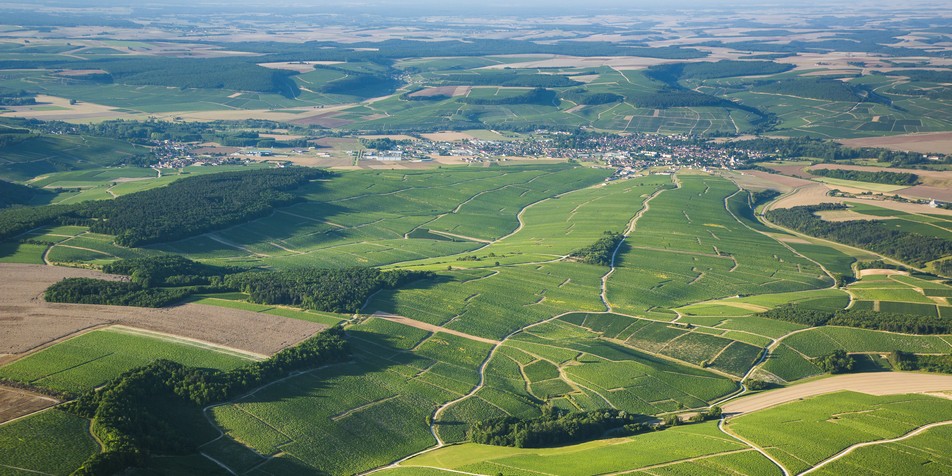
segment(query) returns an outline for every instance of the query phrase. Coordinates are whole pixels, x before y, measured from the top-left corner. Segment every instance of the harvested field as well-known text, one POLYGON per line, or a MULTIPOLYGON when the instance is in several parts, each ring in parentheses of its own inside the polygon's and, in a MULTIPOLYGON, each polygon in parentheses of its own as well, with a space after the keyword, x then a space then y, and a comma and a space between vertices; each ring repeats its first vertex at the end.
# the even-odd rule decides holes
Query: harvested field
POLYGON ((943 391, 952 389, 952 376, 946 375, 897 372, 876 372, 867 373, 840 375, 785 388, 764 392, 725 403, 721 406, 725 415, 734 415, 751 412, 812 396, 841 391, 854 391, 878 396, 943 391))
POLYGON ((423 97, 444 96, 453 97, 464 96, 470 91, 471 87, 465 86, 443 86, 439 87, 433 87, 420 90, 408 95, 411 97, 423 97))
POLYGON ((937 153, 952 154, 952 132, 939 132, 935 133, 907 134, 883 137, 875 137, 839 140, 838 142, 851 147, 880 147, 894 150, 927 153, 937 153))
POLYGON ((301 62, 283 62, 259 63, 258 66, 259 66, 271 69, 275 69, 293 71, 304 73, 314 71, 314 65, 330 65, 339 64, 342 62, 336 61, 303 61, 301 62))
POLYGON ((758 190, 771 188, 784 192, 788 192, 797 187, 810 184, 810 181, 778 174, 774 174, 755 170, 747 170, 740 173, 732 173, 729 176, 734 182, 746 189, 758 190))
POLYGON ((931 186, 927 185, 918 185, 902 190, 902 195, 918 198, 927 199, 935 199, 947 202, 952 202, 952 185, 944 187, 931 186))
POLYGON ((420 134, 425 138, 431 141, 443 141, 448 142, 468 140, 472 140, 475 138, 469 134, 458 132, 436 132, 438 133, 420 134))
POLYGON ((147 118, 145 114, 131 114, 117 110, 113 107, 82 101, 72 105, 67 98, 44 95, 36 95, 37 104, 32 106, 11 106, 4 111, 0 111, 0 116, 31 118, 49 121, 54 120, 94 120, 147 118))
POLYGON ((887 220, 895 217, 866 215, 858 213, 853 210, 846 209, 848 210, 833 210, 823 211, 816 213, 822 220, 832 222, 841 222, 861 220, 887 220))
POLYGON ((333 128, 340 127, 351 123, 354 121, 335 118, 343 113, 339 112, 331 112, 289 121, 292 124, 308 126, 311 125, 317 125, 322 127, 333 128))
MULTIPOLYGON (((815 183, 801 187, 793 193, 775 202, 770 208, 791 208, 797 206, 815 205, 821 203, 861 203, 906 213, 952 216, 952 210, 937 208, 933 208, 926 204, 908 203, 893 201, 894 200, 833 197, 826 194, 833 188, 849 192, 847 188, 819 183, 815 183)), ((864 215, 862 219, 872 219, 864 215)))
POLYGON ((875 275, 904 275, 908 276, 910 272, 891 269, 864 269, 859 271, 859 277, 861 278, 866 276, 875 275))
POLYGON ((814 183, 809 185, 805 185, 799 188, 793 193, 775 202, 771 208, 791 208, 796 206, 809 205, 813 205, 821 203, 842 203, 843 199, 828 196, 829 189, 826 185, 818 183, 814 183))
POLYGON ((52 303, 43 302, 41 295, 48 286, 66 277, 85 277, 119 279, 95 271, 36 265, 0 264, 0 335, 4 336, 0 344, 0 353, 20 354, 84 330, 105 325, 116 324, 170 334, 263 355, 269 355, 309 337, 326 327, 315 323, 248 311, 195 304, 191 304, 159 309, 111 306, 52 303))
POLYGON ((852 170, 870 172, 880 172, 884 171, 902 173, 909 173, 917 175, 924 184, 946 188, 952 188, 952 171, 946 171, 924 170, 901 168, 850 165, 834 164, 820 164, 811 167, 807 170, 825 169, 852 170))
POLYGON ((362 135, 358 138, 370 140, 377 139, 390 139, 396 141, 417 141, 418 139, 412 136, 407 135, 403 134, 382 134, 378 135, 362 135))
POLYGON ((766 167, 776 170, 781 174, 785 175, 809 180, 812 176, 804 170, 808 167, 807 166, 801 165, 781 165, 765 164, 766 167))
POLYGON ((59 403, 56 399, 23 390, 6 387, 0 387, 0 424, 30 414, 59 403))

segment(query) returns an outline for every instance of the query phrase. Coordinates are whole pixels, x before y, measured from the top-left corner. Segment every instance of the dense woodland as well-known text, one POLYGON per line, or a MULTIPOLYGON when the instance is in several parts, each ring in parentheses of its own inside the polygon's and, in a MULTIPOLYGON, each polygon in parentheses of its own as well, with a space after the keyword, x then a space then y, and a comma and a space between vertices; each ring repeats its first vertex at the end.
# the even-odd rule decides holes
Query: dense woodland
POLYGON ((286 192, 312 180, 329 176, 328 172, 319 169, 303 168, 292 168, 221 173, 189 177, 176 181, 167 186, 122 196, 113 200, 85 202, 74 205, 58 205, 24 208, 11 208, 0 211, 0 239, 12 237, 39 226, 56 223, 88 225, 93 232, 116 235, 116 244, 127 246, 140 246, 146 244, 180 239, 211 231, 267 215, 276 207, 293 203, 300 198, 286 192))
POLYGON ((93 420, 92 431, 103 446, 103 451, 91 457, 73 474, 92 475, 116 474, 143 463, 152 454, 187 454, 197 451, 200 435, 210 430, 201 409, 209 404, 225 401, 244 392, 285 376, 294 371, 310 369, 348 359, 349 350, 343 331, 335 327, 279 352, 270 358, 228 371, 221 371, 184 366, 174 362, 162 360, 128 371, 102 387, 88 392, 62 407, 66 411, 93 420))
POLYGON ((580 86, 584 83, 573 80, 566 76, 553 74, 523 73, 507 70, 502 71, 484 72, 477 74, 450 74, 438 77, 442 83, 450 85, 483 86, 518 87, 553 88, 576 86, 580 86))
POLYGON ((826 203, 812 206, 799 206, 787 209, 772 209, 766 213, 767 219, 779 225, 813 236, 867 249, 920 267, 931 261, 952 255, 952 241, 887 228, 871 220, 861 220, 842 222, 830 222, 820 219, 815 213, 821 211, 846 209, 846 205, 826 203))
POLYGON ((618 436, 632 435, 653 429, 646 416, 613 409, 605 409, 593 411, 570 413, 554 410, 549 411, 547 415, 531 419, 523 419, 515 417, 505 417, 476 422, 470 426, 469 438, 473 443, 524 448, 536 448, 558 446, 596 439, 611 431, 618 436))
POLYGON ((609 104, 624 101, 624 97, 620 95, 606 92, 598 93, 594 93, 582 88, 574 88, 561 93, 561 99, 570 101, 579 105, 596 105, 609 104))
POLYGON ((67 278, 50 286, 45 292, 44 299, 49 302, 110 305, 145 307, 157 308, 166 306, 183 298, 188 295, 188 291, 181 289, 149 288, 134 282, 112 281, 88 278, 67 278))
POLYGON ((753 139, 730 142, 725 146, 732 147, 739 151, 744 149, 762 152, 767 154, 762 160, 766 161, 778 158, 814 158, 829 162, 866 158, 876 158, 895 167, 920 164, 929 161, 922 153, 892 151, 887 149, 869 148, 854 148, 846 147, 832 141, 806 137, 783 139, 760 137, 753 139))
POLYGON ((346 313, 358 312, 369 296, 381 289, 392 289, 413 281, 433 277, 433 273, 403 270, 383 272, 376 268, 355 267, 338 269, 311 269, 261 272, 257 271, 229 275, 224 278, 223 287, 249 294, 249 300, 256 303, 293 305, 309 309, 331 312, 346 313))
POLYGON ((952 373, 952 355, 919 355, 898 350, 891 353, 888 359, 890 363, 895 369, 907 371, 912 371, 919 370, 931 372, 948 373, 952 373))
POLYGON ((807 78, 800 77, 773 81, 758 81, 752 86, 752 90, 757 92, 831 101, 860 102, 867 101, 889 103, 888 99, 867 90, 839 80, 822 78, 807 78))
POLYGON ((573 251, 569 256, 581 262, 604 266, 611 266, 614 253, 618 246, 625 238, 623 234, 609 231, 605 231, 602 237, 590 246, 573 251))
POLYGON ((918 175, 911 173, 904 173, 884 171, 878 171, 874 172, 842 169, 813 169, 808 172, 813 175, 839 179, 886 184, 911 186, 919 183, 919 179, 918 175))
POLYGON ((129 276, 132 282, 145 287, 199 285, 208 285, 217 277, 219 282, 223 276, 240 272, 245 270, 238 268, 228 268, 196 262, 177 255, 167 255, 158 257, 136 258, 120 260, 104 265, 102 272, 129 276))
POLYGON ((853 370, 855 363, 854 358, 841 349, 838 349, 829 354, 813 360, 813 363, 823 371, 833 374, 847 373, 853 370))
POLYGON ((165 256, 153 258, 137 258, 122 260, 104 266, 104 272, 130 276, 131 282, 112 281, 84 278, 72 278, 61 281, 48 288, 45 298, 52 302, 119 305, 146 307, 163 307, 196 292, 214 291, 219 292, 237 291, 249 294, 249 301, 264 304, 282 304, 329 312, 348 313, 357 312, 372 294, 382 289, 393 289, 415 281, 434 277, 432 272, 397 270, 384 272, 376 268, 366 267, 269 271, 214 266, 196 262, 177 256, 165 256))
POLYGON ((761 316, 811 326, 834 325, 913 334, 952 334, 952 320, 942 317, 913 314, 906 314, 854 309, 833 311, 812 310, 788 304, 760 314, 761 316))
POLYGON ((793 65, 789 64, 776 63, 772 61, 746 61, 722 60, 715 62, 679 63, 651 66, 646 71, 646 75, 652 78, 669 84, 684 80, 696 80, 713 79, 742 76, 768 75, 781 73, 793 69, 793 65))
POLYGON ((473 98, 468 97, 460 98, 460 101, 468 104, 479 105, 503 105, 530 104, 548 106, 558 106, 559 100, 557 93, 554 91, 539 87, 537 87, 523 94, 505 97, 473 98))

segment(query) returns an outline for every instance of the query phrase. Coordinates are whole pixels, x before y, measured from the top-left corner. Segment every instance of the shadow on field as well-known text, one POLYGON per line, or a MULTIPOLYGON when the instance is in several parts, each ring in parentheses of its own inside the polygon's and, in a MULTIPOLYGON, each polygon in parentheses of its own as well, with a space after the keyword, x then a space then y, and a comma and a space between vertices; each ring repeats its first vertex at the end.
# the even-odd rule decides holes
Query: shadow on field
MULTIPOLYGON (((373 451, 354 450, 352 467, 380 465, 380 458, 396 458, 407 452, 418 450, 419 442, 399 441, 410 427, 420 426, 409 434, 427 432, 425 417, 437 404, 426 395, 415 392, 407 382, 412 379, 414 372, 421 372, 433 364, 433 360, 406 351, 416 344, 400 336, 352 329, 347 331, 347 339, 351 344, 352 359, 346 362, 301 372, 259 389, 232 402, 239 405, 241 410, 251 412, 256 425, 283 441, 273 441, 272 449, 283 455, 279 458, 265 459, 248 447, 228 437, 207 443, 201 450, 217 459, 220 454, 224 463, 240 474, 250 471, 256 474, 320 474, 324 471, 337 472, 334 467, 324 467, 330 460, 328 455, 309 451, 317 442, 339 448, 375 447, 373 451)), ((239 423, 232 423, 238 439, 254 434, 255 428, 245 428, 239 423)))

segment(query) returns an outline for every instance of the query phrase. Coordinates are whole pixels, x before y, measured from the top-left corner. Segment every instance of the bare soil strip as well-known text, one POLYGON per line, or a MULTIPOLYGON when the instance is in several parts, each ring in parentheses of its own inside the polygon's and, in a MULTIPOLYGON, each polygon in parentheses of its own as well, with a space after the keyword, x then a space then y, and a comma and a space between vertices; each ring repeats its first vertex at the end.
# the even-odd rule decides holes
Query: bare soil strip
POLYGON ((316 323, 249 311, 197 304, 190 304, 158 309, 117 306, 49 303, 42 300, 42 294, 49 285, 68 277, 84 277, 106 279, 124 279, 90 270, 37 265, 0 264, 0 353, 21 354, 41 347, 49 343, 90 329, 107 325, 120 325, 172 335, 260 356, 269 355, 312 336, 326 327, 316 323))
POLYGON ((929 374, 898 372, 873 372, 856 374, 840 375, 780 389, 768 391, 730 401, 722 405, 724 414, 732 416, 756 411, 813 396, 841 391, 852 391, 875 395, 888 395, 931 392, 952 390, 952 375, 929 374))
POLYGON ((59 403, 56 399, 19 389, 0 386, 0 424, 34 413, 59 403))
POLYGON ((419 321, 402 316, 380 312, 373 313, 372 317, 382 319, 416 328, 435 333, 438 332, 453 335, 475 341, 493 345, 497 345, 501 342, 494 340, 476 336, 419 321))

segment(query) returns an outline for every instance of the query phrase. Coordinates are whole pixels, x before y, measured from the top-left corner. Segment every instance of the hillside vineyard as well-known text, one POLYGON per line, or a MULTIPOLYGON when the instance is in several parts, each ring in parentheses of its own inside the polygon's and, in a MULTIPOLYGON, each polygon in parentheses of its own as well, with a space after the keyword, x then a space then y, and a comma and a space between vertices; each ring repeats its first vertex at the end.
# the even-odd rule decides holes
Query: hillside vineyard
POLYGON ((598 0, 582 5, 563 2, 338 2, 332 5, 244 0, 228 4, 166 0, 133 6, 102 0, 0 2, 0 475, 373 475, 388 476, 789 475, 952 474, 952 69, 952 9, 944 4, 809 2, 792 7, 741 0, 663 4, 598 0))

